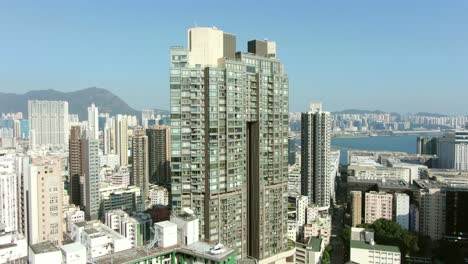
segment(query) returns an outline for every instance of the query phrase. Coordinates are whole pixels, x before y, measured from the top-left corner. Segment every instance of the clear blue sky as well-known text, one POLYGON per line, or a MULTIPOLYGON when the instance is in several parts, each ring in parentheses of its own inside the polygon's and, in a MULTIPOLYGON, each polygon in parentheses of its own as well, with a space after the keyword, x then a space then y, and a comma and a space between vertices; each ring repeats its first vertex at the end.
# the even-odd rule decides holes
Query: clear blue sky
POLYGON ((322 101, 326 110, 339 110, 352 108, 407 112, 425 111, 468 114, 468 0, 415 0, 361 1, 357 0, 329 1, 190 1, 83 1, 13 0, 0 2, 0 91, 23 93, 30 90, 45 89, 71 91, 93 86, 109 89, 137 109, 150 107, 168 109, 169 105, 169 47, 173 45, 186 45, 186 31, 195 24, 199 26, 212 26, 237 35, 238 50, 246 50, 246 41, 255 38, 277 40, 278 55, 285 65, 290 78, 290 111, 307 110, 309 101, 322 101))

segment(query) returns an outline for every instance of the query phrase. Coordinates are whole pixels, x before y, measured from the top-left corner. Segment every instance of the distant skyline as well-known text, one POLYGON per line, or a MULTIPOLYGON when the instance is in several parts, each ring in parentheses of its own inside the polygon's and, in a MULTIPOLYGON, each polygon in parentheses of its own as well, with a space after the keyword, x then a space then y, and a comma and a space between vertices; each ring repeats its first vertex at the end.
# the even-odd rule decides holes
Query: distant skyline
POLYGON ((169 47, 177 45, 186 46, 187 29, 196 26, 213 26, 237 36, 237 50, 246 51, 247 40, 268 38, 277 42, 278 56, 284 64, 290 80, 290 112, 307 111, 310 101, 321 101, 326 111, 349 109, 381 110, 391 112, 431 112, 447 114, 468 114, 466 103, 468 93, 468 1, 457 0, 451 1, 420 0, 410 1, 313 1, 267 2, 238 1, 232 2, 208 1, 180 1, 176 4, 154 1, 38 1, 0 1, 0 92, 23 93, 32 90, 52 89, 67 92, 96 86, 110 90, 136 109, 150 108, 169 109, 169 47))

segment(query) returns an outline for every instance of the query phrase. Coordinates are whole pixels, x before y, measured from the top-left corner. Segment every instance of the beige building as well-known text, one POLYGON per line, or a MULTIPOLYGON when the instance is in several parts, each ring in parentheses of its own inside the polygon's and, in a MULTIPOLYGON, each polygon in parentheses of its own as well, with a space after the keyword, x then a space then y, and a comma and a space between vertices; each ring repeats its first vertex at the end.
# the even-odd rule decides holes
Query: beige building
POLYGON ((446 193, 441 190, 442 184, 435 182, 423 180, 415 181, 418 190, 414 194, 415 201, 419 206, 419 230, 420 234, 430 236, 434 240, 438 240, 442 238, 445 232, 446 222, 446 193))
POLYGON ((351 206, 351 224, 353 227, 362 224, 362 192, 360 191, 351 191, 350 194, 351 200, 350 198, 351 206))
POLYGON ((123 116, 118 115, 116 119, 116 137, 115 135, 117 153, 120 157, 120 166, 124 166, 128 165, 128 126, 127 119, 122 117, 123 116))
POLYGON ((62 223, 63 187, 61 164, 60 159, 51 158, 34 158, 26 166, 25 170, 26 186, 25 190, 27 199, 28 233, 30 243, 34 244, 46 241, 50 241, 56 245, 61 245, 63 237, 62 223))
POLYGON ((370 192, 365 194, 365 223, 372 223, 377 220, 381 218, 386 218, 384 219, 392 220, 392 208, 393 196, 390 194, 379 192, 380 193, 374 192, 370 192))
POLYGON ((350 249, 350 263, 369 264, 373 264, 377 263, 382 264, 401 264, 401 254, 398 247, 394 246, 382 245, 376 244, 374 240, 374 231, 362 228, 354 228, 354 226, 351 230, 350 249))
POLYGON ((144 130, 136 130, 134 135, 132 138, 132 176, 130 182, 130 184, 134 186, 138 186, 141 190, 143 198, 143 203, 147 202, 148 197, 149 181, 149 175, 148 152, 148 138, 145 134, 144 130))

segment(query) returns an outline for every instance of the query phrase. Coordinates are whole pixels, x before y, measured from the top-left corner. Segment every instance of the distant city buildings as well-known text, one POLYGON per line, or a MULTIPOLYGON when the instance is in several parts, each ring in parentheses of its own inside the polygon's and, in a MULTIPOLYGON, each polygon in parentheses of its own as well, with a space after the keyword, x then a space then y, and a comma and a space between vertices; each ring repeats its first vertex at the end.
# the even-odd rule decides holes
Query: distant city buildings
POLYGON ((98 115, 99 117, 98 109, 93 102, 89 108, 88 106, 88 130, 89 130, 88 134, 88 138, 91 139, 99 140, 99 125, 98 120, 99 122, 98 115))
POLYGON ((169 126, 151 126, 146 129, 146 134, 148 138, 149 151, 148 155, 149 159, 149 182, 163 185, 169 187, 171 182, 170 173, 171 149, 171 139, 170 130, 169 126))

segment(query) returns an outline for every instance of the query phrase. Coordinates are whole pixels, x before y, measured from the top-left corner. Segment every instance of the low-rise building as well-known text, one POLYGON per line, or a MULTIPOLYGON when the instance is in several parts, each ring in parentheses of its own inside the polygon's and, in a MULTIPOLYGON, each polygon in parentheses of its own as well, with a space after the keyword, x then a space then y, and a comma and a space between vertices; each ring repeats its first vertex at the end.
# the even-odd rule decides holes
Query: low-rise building
POLYGON ((49 241, 44 241, 30 246, 29 249, 28 259, 30 264, 41 264, 45 263, 52 264, 62 264, 62 254, 59 248, 49 241))
POLYGON ((63 245, 60 247, 62 254, 62 264, 86 264, 87 262, 87 258, 86 249, 82 244, 78 242, 74 242, 69 244, 63 245))
POLYGON ((362 228, 351 228, 350 251, 350 259, 351 263, 368 264, 401 264, 401 254, 398 247, 385 245, 379 245, 374 242, 374 231, 362 228))
POLYGON ((321 238, 311 237, 306 244, 301 243, 297 242, 296 245, 295 263, 302 264, 317 264, 321 263, 322 255, 325 247, 324 242, 321 238))

